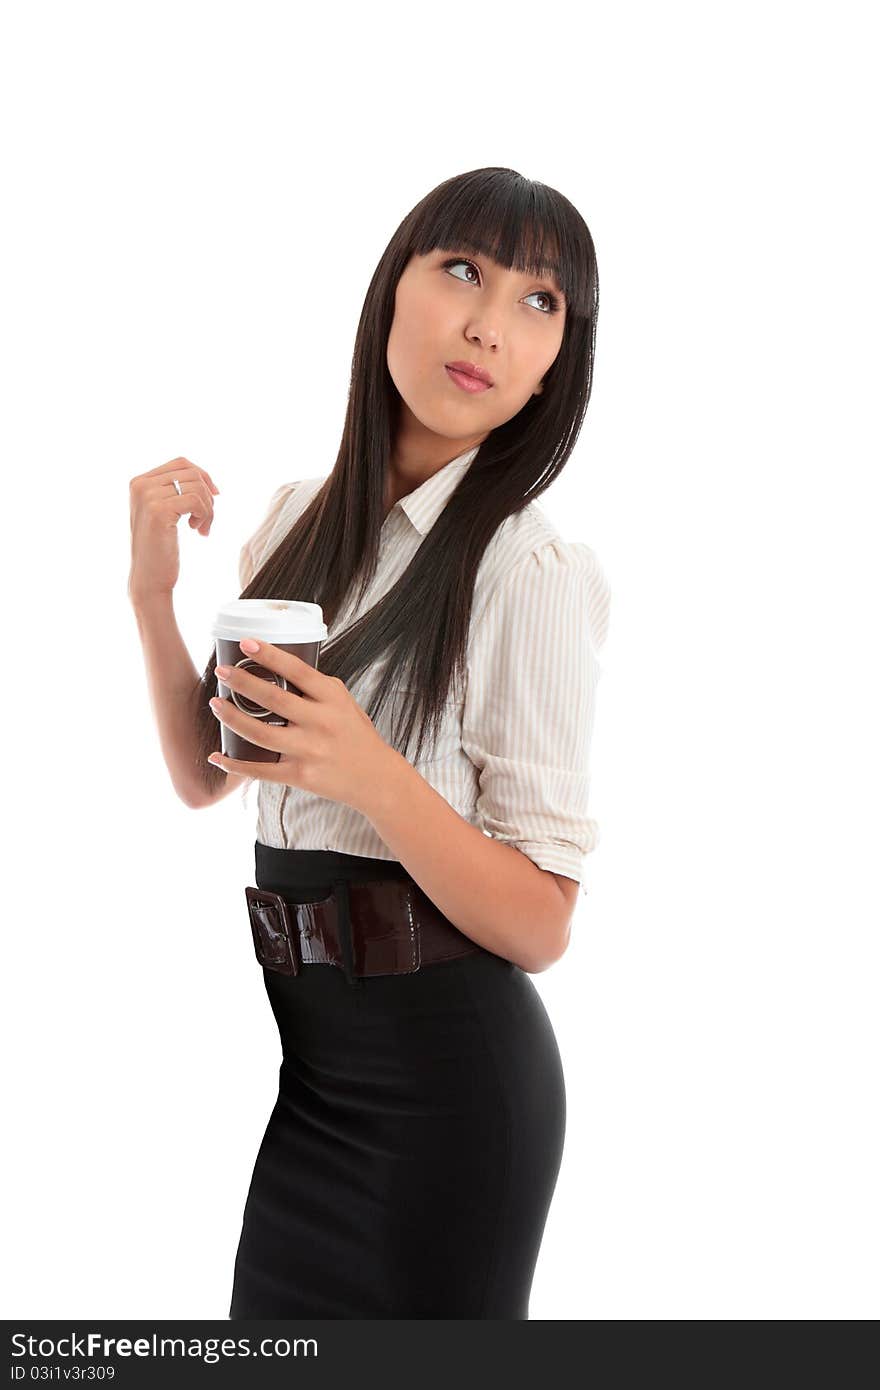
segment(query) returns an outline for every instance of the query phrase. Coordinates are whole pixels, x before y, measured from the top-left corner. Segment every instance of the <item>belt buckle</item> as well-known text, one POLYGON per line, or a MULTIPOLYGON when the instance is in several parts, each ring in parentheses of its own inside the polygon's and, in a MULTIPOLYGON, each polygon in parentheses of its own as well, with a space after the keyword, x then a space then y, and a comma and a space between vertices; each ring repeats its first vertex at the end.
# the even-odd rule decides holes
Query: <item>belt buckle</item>
POLYGON ((290 906, 281 894, 247 885, 245 891, 256 955, 261 965, 287 975, 298 975, 302 963, 298 953, 299 936, 298 925, 292 918, 290 906))

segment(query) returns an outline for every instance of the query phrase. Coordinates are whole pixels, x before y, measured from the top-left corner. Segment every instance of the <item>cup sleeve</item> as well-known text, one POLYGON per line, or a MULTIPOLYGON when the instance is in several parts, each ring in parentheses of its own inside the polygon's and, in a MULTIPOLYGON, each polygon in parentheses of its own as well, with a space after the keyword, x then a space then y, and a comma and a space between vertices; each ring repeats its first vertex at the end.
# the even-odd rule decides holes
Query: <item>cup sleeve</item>
POLYGON ((611 588, 595 554, 589 546, 556 538, 540 544, 504 578, 486 604, 469 645, 467 686, 463 711, 462 748, 478 771, 477 823, 489 836, 513 845, 544 870, 583 882, 584 859, 599 841, 598 823, 588 814, 590 782, 589 755, 600 669, 598 653, 607 636, 611 588))

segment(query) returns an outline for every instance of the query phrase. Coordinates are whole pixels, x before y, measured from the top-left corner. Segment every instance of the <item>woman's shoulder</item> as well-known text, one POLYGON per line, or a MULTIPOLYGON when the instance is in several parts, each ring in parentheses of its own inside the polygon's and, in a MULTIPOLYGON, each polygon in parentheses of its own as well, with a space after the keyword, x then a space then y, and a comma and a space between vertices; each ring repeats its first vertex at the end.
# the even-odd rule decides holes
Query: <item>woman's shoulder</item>
POLYGON ((262 518, 257 527, 241 546, 239 557, 239 576, 241 587, 246 588, 256 572, 303 512, 326 479, 322 476, 283 483, 274 490, 265 507, 262 518))
POLYGON ((595 548, 583 541, 566 539, 537 502, 533 501, 502 523, 486 550, 479 578, 479 601, 475 606, 475 614, 493 600, 520 606, 525 594, 546 595, 548 599, 558 600, 560 595, 571 594, 575 602, 583 601, 588 609, 596 642, 601 645, 607 632, 611 593, 609 581, 595 548))
POLYGON ((305 510, 326 479, 323 475, 284 483, 276 490, 270 500, 269 507, 271 518, 271 539, 277 543, 305 510))
POLYGON ((327 479, 322 475, 286 483, 279 488, 275 495, 278 500, 277 512, 279 519, 283 517, 286 524, 291 524, 306 507, 327 479))
POLYGON ((535 569, 564 570, 585 574, 608 584, 596 549, 583 541, 566 539, 536 501, 532 501, 501 524, 487 547, 484 558, 485 577, 488 589, 493 591, 500 584, 516 575, 526 575, 535 569))
POLYGON ((328 475, 317 475, 317 476, 300 480, 291 485, 296 491, 296 494, 302 499, 310 501, 327 480, 328 475))

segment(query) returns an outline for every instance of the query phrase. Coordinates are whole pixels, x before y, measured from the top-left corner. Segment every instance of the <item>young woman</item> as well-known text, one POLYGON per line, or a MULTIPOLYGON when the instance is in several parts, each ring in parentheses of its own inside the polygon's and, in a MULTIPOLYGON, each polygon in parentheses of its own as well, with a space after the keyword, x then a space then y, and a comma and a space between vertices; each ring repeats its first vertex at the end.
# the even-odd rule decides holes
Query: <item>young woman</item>
MULTIPOLYGON (((546 1011, 529 977, 562 957, 596 823, 587 815, 589 748, 610 588, 590 547, 562 539, 536 503, 571 455, 590 398, 598 300, 597 260, 587 224, 562 194, 502 167, 452 177, 424 197, 395 232, 370 283, 358 328, 342 442, 332 472, 281 486, 240 555, 241 598, 295 598, 321 604, 328 631, 317 671, 267 641, 241 644, 263 670, 182 667, 176 688, 197 693, 164 717, 163 747, 179 793, 193 806, 210 805, 235 786, 260 785, 254 879, 246 894, 257 955, 282 1042, 279 1093, 256 1159, 235 1262, 230 1317, 527 1319, 531 1283, 564 1146, 565 1088, 558 1048, 546 1011), (279 759, 248 763, 219 755, 220 720, 279 759), (229 699, 215 700, 219 679, 245 699, 284 715, 288 726, 270 727, 229 699)), ((140 507, 166 508, 165 535, 183 512, 206 535, 213 518, 212 480, 183 459, 133 481, 140 507)), ((158 653, 156 581, 144 561, 129 581, 148 655, 158 653)))

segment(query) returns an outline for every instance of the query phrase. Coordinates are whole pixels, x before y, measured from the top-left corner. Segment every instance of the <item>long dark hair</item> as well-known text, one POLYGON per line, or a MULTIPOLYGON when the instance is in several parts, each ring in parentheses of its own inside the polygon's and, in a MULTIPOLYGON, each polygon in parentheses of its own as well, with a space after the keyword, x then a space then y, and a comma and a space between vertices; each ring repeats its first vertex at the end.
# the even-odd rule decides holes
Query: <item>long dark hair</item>
MULTIPOLYGON (((408 748, 415 726, 419 726, 415 761, 420 759, 425 738, 437 738, 450 685, 464 670, 475 579, 485 548, 500 525, 547 489, 563 468, 576 442, 591 394, 598 304, 598 273, 592 236, 582 216, 561 193, 507 168, 488 167, 460 174, 436 186, 402 221, 382 256, 367 291, 354 344, 350 390, 340 448, 332 471, 301 515, 252 578, 240 597, 297 599, 320 603, 329 628, 356 580, 358 604, 374 576, 385 509, 385 487, 401 401, 385 359, 397 284, 411 256, 439 249, 490 257, 507 269, 538 276, 555 273, 567 301, 563 340, 542 387, 512 418, 490 431, 405 571, 380 601, 322 647, 318 667, 348 684, 381 657, 386 664, 366 713, 374 720, 392 689, 403 687, 408 696, 394 746, 408 748)), ((218 692, 213 649, 195 696, 199 774, 209 795, 227 775, 205 761, 220 745, 220 726, 207 701, 218 692)))

